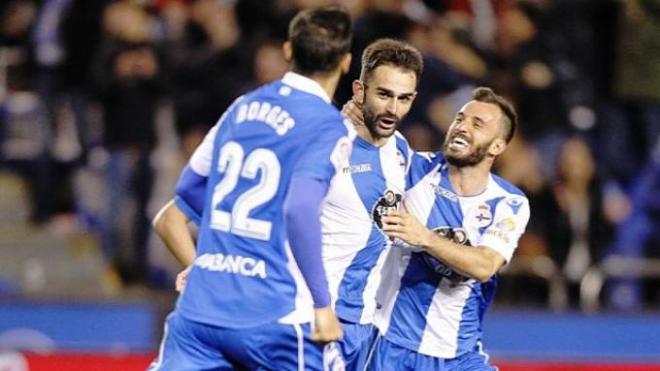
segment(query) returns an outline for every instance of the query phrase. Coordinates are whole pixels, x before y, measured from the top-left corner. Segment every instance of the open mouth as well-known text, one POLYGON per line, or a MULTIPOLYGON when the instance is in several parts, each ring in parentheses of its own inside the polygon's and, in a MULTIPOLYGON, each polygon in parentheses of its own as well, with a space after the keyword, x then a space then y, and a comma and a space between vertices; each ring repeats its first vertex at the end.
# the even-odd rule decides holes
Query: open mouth
POLYGON ((465 138, 458 136, 456 136, 452 138, 452 139, 449 143, 449 149, 459 151, 465 149, 469 146, 469 142, 465 138))
POLYGON ((381 128, 388 129, 393 129, 397 124, 398 120, 395 117, 381 116, 378 121, 381 128))

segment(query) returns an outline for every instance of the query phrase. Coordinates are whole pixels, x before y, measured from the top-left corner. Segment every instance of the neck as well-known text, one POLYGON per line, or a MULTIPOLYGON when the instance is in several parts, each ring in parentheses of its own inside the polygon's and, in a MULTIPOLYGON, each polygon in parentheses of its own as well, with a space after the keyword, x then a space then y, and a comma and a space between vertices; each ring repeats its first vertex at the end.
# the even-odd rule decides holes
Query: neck
POLYGON ((321 72, 309 75, 306 76, 319 84, 331 99, 333 98, 341 75, 340 69, 335 69, 335 70, 328 72, 321 73, 321 72))
POLYGON ((472 166, 459 167, 449 164, 448 171, 449 179, 454 190, 457 195, 466 197, 478 195, 486 189, 489 181, 491 165, 487 160, 472 166))
POLYGON ((381 147, 387 143, 389 137, 375 137, 368 128, 365 124, 357 125, 353 125, 356 130, 357 135, 369 143, 377 147, 381 147))

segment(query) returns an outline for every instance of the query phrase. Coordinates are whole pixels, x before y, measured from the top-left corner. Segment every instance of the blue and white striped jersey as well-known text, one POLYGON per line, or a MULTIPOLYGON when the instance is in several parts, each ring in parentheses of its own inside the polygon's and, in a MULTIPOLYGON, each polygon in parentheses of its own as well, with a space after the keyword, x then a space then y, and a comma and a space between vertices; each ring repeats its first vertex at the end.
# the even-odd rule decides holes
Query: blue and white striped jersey
MULTIPOLYGON (((315 81, 294 73, 287 73, 283 79, 260 88, 238 99, 224 114, 191 159, 189 166, 201 178, 206 178, 206 183, 197 253, 186 287, 177 304, 179 313, 190 320, 230 328, 249 327, 278 320, 285 323, 310 322, 313 318, 313 301, 288 247, 283 211, 283 204, 292 176, 304 176, 330 183, 336 172, 346 166, 355 134, 352 127, 330 103, 330 98, 315 81)), ((186 204, 179 198, 176 203, 189 215, 194 215, 195 205, 186 204)))
MULTIPOLYGON (((482 336, 481 321, 494 296, 497 276, 484 283, 461 275, 418 248, 400 247, 395 244, 387 258, 383 271, 383 280, 378 295, 379 308, 376 312, 375 322, 380 331, 389 341, 422 354, 447 359, 454 358, 473 349, 482 336)), ((455 194, 449 180, 446 160, 440 155, 430 160, 416 154, 413 159, 410 171, 411 186, 406 195, 406 204, 410 212, 429 228, 457 242, 472 246, 486 246, 496 251, 509 261, 526 226, 530 213, 528 201, 522 192, 503 179, 491 174, 487 187, 481 194, 469 197, 462 197, 455 194)))
POLYGON ((358 136, 354 141, 349 166, 343 168, 333 181, 323 206, 321 219, 322 229, 323 258, 334 308, 338 316, 344 320, 354 323, 369 324, 373 322, 376 291, 380 282, 380 272, 386 254, 383 253, 389 245, 389 239, 384 235, 379 226, 381 214, 388 208, 398 208, 406 189, 406 178, 412 152, 407 142, 401 134, 397 132, 382 147, 376 147, 358 136))

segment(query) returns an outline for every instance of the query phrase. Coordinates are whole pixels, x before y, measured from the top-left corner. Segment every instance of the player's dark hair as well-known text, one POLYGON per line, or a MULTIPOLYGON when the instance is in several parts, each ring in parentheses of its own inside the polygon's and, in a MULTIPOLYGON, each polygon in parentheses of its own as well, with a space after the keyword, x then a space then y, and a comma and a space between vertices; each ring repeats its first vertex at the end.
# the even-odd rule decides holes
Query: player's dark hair
POLYGON ((350 51, 352 36, 352 26, 350 16, 343 8, 335 6, 328 6, 299 12, 289 24, 288 38, 292 45, 293 70, 306 75, 322 72, 330 72, 337 66, 343 56, 350 51))
POLYGON ((374 70, 381 65, 387 65, 401 68, 413 71, 416 77, 416 82, 419 83, 423 68, 423 59, 421 53, 411 45, 403 41, 387 38, 383 38, 377 40, 369 45, 363 52, 361 61, 362 67, 360 77, 361 81, 367 81, 374 70))
POLYGON ((479 87, 472 91, 472 99, 476 101, 493 104, 498 106, 504 115, 503 118, 505 139, 508 144, 513 137, 517 126, 517 114, 512 104, 503 97, 495 93, 492 89, 485 87, 479 87))

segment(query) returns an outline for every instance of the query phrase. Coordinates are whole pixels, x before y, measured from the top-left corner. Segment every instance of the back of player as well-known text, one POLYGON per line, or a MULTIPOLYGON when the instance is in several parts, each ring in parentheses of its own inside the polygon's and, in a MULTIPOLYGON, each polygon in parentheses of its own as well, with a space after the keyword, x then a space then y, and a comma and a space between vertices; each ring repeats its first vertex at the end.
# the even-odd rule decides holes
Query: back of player
POLYGON ((293 177, 303 177, 329 184, 338 167, 342 166, 350 152, 353 133, 340 114, 329 102, 340 75, 348 69, 351 32, 350 19, 344 11, 332 7, 302 12, 293 19, 289 31, 288 54, 292 55, 294 72, 289 72, 280 80, 260 88, 240 98, 226 111, 200 148, 207 152, 194 158, 199 176, 208 177, 196 257, 176 309, 168 320, 159 358, 151 369, 181 370, 246 368, 251 369, 321 369, 321 347, 310 341, 310 323, 313 319, 313 302, 308 288, 291 256, 284 214, 284 203, 293 177))
POLYGON ((293 174, 302 172, 311 177, 329 181, 335 173, 335 166, 332 162, 333 152, 345 150, 351 146, 347 139, 349 129, 338 112, 311 89, 301 75, 287 74, 284 78, 243 97, 234 104, 220 123, 216 135, 208 183, 196 259, 185 290, 178 305, 183 316, 194 321, 232 328, 249 327, 277 320, 298 309, 294 322, 309 322, 311 318, 311 298, 307 295, 307 303, 296 309, 295 297, 307 288, 301 281, 296 282, 295 269, 289 262, 282 206, 293 174))

